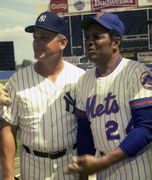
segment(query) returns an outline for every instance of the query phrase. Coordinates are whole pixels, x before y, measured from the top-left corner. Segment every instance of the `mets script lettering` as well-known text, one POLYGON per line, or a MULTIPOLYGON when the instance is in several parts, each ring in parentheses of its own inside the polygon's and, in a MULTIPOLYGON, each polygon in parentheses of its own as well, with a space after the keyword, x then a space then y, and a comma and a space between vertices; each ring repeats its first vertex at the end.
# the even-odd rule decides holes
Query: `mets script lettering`
POLYGON ((92 99, 92 101, 90 97, 88 99, 87 97, 86 108, 88 117, 96 118, 96 116, 102 116, 104 113, 108 115, 111 113, 117 113, 119 111, 119 107, 116 98, 115 100, 116 96, 114 95, 111 94, 113 93, 108 93, 107 97, 105 97, 103 104, 98 104, 95 108, 95 104, 97 96, 95 94, 92 99))

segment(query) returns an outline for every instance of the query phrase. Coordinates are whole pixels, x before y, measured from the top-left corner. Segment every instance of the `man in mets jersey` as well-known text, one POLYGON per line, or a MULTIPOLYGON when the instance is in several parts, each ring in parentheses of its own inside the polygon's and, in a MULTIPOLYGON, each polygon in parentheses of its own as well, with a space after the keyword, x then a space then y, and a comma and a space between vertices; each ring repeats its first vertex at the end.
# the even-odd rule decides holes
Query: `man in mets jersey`
POLYGON ((21 154, 21 180, 77 180, 79 175, 78 173, 72 173, 66 176, 63 172, 63 167, 72 161, 72 155, 76 154, 76 144, 77 122, 74 115, 75 107, 76 84, 79 78, 84 72, 83 70, 67 62, 63 61, 63 51, 67 44, 67 30, 66 25, 63 19, 52 13, 47 11, 40 14, 36 20, 36 24, 25 28, 25 31, 33 34, 34 39, 33 44, 34 56, 38 61, 14 74, 9 80, 6 88, 8 93, 12 100, 12 105, 8 108, 3 107, 0 112, 3 112, 2 132, 1 145, 4 180, 10 180, 14 179, 14 158, 16 149, 15 142, 17 131, 18 133, 18 137, 22 143, 21 154))
POLYGON ((78 83, 78 101, 76 113, 78 117, 78 135, 77 139, 78 151, 81 156, 73 157, 73 164, 68 165, 69 171, 73 171, 87 175, 97 173, 97 180, 151 180, 152 178, 152 114, 152 73, 143 64, 124 58, 120 55, 120 50, 121 40, 124 33, 124 25, 117 15, 106 12, 100 12, 95 16, 84 19, 82 23, 82 28, 86 30, 86 49, 89 60, 95 62, 96 66, 90 70, 82 77, 78 83), (88 155, 95 148, 99 151, 99 157, 88 155))

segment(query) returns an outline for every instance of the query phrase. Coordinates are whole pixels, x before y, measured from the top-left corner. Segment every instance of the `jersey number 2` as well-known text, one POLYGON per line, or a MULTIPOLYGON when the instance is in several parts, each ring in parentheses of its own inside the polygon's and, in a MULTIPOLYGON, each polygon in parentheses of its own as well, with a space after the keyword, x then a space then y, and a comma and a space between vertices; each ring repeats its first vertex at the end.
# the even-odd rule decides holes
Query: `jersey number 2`
MULTIPOLYGON (((108 140, 116 140, 120 139, 120 136, 118 132, 118 123, 115 121, 111 121, 113 120, 109 121, 105 124, 105 128, 108 129, 106 131, 106 135, 108 140)), ((131 119, 126 128, 126 134, 127 134, 133 129, 134 125, 133 119, 131 119)))

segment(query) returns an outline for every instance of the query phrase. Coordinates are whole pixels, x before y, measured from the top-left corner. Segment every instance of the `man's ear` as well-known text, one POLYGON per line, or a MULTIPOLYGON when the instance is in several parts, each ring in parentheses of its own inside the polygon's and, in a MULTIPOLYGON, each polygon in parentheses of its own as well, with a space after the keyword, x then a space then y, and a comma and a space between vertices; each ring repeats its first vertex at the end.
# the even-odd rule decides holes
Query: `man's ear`
POLYGON ((62 37, 60 41, 61 47, 61 49, 64 49, 67 45, 68 41, 66 37, 62 37))
POLYGON ((115 50, 120 47, 121 42, 121 38, 119 37, 115 37, 113 40, 113 49, 115 50))

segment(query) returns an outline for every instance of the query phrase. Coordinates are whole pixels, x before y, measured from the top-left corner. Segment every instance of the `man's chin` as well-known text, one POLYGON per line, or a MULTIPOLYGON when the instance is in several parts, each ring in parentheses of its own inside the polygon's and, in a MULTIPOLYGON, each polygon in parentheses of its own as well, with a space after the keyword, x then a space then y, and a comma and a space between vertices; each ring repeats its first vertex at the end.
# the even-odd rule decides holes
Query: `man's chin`
POLYGON ((97 62, 97 58, 94 56, 88 56, 89 61, 95 63, 97 62))

